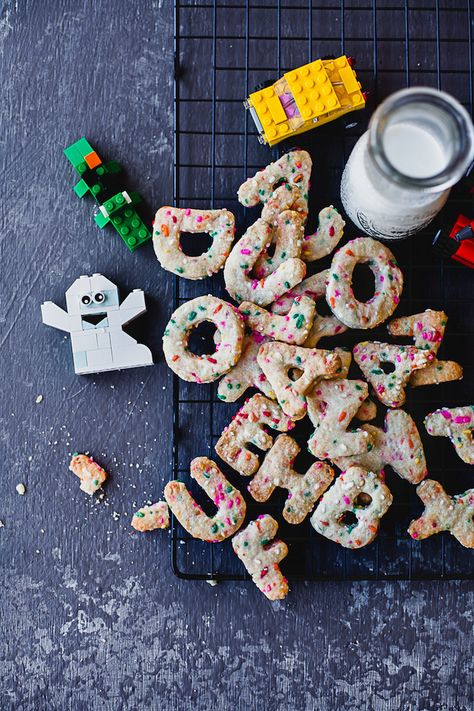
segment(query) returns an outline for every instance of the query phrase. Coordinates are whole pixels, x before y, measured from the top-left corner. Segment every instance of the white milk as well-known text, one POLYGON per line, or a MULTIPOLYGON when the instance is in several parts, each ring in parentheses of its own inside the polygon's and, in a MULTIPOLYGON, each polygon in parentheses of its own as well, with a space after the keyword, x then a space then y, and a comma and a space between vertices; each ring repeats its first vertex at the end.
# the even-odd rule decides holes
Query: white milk
POLYGON ((449 160, 447 153, 440 143, 431 132, 411 122, 402 122, 388 127, 384 133, 383 144, 387 158, 394 168, 404 175, 414 178, 424 178, 436 175, 447 167, 449 160))
POLYGON ((430 88, 413 88, 397 92, 383 102, 374 113, 367 132, 363 134, 354 147, 345 167, 341 181, 341 199, 347 215, 361 230, 374 237, 390 240, 399 239, 412 235, 428 225, 446 202, 451 186, 461 178, 474 158, 474 132, 471 119, 465 109, 449 95, 430 88))

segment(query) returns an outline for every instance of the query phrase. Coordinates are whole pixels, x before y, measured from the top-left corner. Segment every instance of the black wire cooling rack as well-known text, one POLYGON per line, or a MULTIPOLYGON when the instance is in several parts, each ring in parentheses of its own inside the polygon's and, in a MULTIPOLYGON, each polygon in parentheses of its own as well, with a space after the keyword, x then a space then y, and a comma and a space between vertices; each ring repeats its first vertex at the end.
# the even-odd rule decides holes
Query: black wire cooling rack
MULTIPOLYGON (((183 207, 226 207, 235 213, 239 235, 258 217, 257 208, 246 210, 236 201, 236 189, 246 178, 293 146, 281 143, 275 151, 260 145, 251 119, 241 103, 259 81, 279 78, 283 72, 325 55, 349 54, 356 58, 358 77, 371 96, 366 111, 354 114, 361 123, 349 130, 332 123, 298 137, 298 144, 312 153, 313 168, 308 229, 312 231, 319 208, 332 203, 340 209, 339 179, 350 150, 366 126, 373 107, 390 93, 405 86, 428 85, 451 92, 473 113, 473 82, 472 9, 470 0, 332 0, 320 1, 270 0, 209 2, 183 0, 175 2, 174 204, 183 207)), ((189 478, 189 463, 193 457, 205 455, 216 460, 230 480, 247 495, 248 520, 265 511, 275 516, 280 523, 279 536, 288 543, 290 551, 281 568, 290 579, 318 580, 391 579, 474 579, 474 552, 465 549, 447 533, 416 543, 405 532, 410 521, 423 510, 412 486, 387 469, 387 480, 395 501, 383 520, 377 541, 360 551, 348 551, 314 533, 308 521, 300 526, 287 525, 280 515, 286 492, 276 492, 266 504, 255 504, 245 490, 248 481, 221 463, 213 448, 223 429, 243 402, 228 405, 218 400, 214 386, 187 383, 174 378, 174 476, 184 481, 206 511, 210 502, 189 478)), ((458 458, 448 439, 427 437, 422 424, 424 415, 438 407, 472 403, 474 396, 474 370, 471 363, 474 350, 474 272, 465 267, 441 263, 431 248, 432 233, 426 233, 393 247, 405 277, 405 289, 396 315, 415 313, 426 308, 445 309, 450 318, 439 358, 459 359, 464 367, 464 380, 410 391, 406 408, 414 418, 424 442, 430 476, 441 481, 451 495, 474 486, 474 472, 458 458)), ((188 579, 241 580, 248 578, 229 541, 212 545, 191 538, 174 518, 172 525, 172 567, 177 576, 188 579)), ((202 293, 226 297, 221 276, 198 282, 175 279, 175 306, 202 293)), ((331 340, 332 345, 349 345, 368 337, 367 333, 349 332, 331 340)), ((388 340, 384 327, 370 332, 371 340, 388 340)), ((303 454, 295 467, 304 472, 309 464, 303 454)), ((309 434, 299 422, 300 441, 303 446, 309 434)), ((328 267, 328 259, 313 265, 313 272, 328 267)), ((467 208, 454 197, 453 212, 467 208)), ((384 408, 379 407, 378 425, 383 421, 384 408)), ((348 377, 359 377, 354 365, 348 377)), ((326 339, 321 347, 332 347, 326 339)), ((349 226, 345 234, 354 237, 349 226)))

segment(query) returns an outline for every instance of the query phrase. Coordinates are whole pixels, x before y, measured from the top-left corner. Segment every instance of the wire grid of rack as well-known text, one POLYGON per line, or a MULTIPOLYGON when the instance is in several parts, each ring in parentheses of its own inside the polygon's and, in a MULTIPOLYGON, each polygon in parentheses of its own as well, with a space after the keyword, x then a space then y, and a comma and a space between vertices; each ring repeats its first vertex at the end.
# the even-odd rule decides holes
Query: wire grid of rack
MULTIPOLYGON (((472 112, 473 106, 473 82, 472 9, 470 0, 232 0, 225 1, 175 0, 174 205, 203 208, 226 207, 235 214, 239 235, 258 217, 258 208, 245 209, 235 200, 239 183, 291 147, 287 142, 272 150, 258 143, 256 131, 241 102, 259 81, 279 78, 282 73, 321 56, 346 53, 356 57, 358 78, 371 97, 366 111, 355 114, 361 123, 351 130, 332 123, 297 137, 300 146, 309 150, 314 160, 308 229, 312 231, 318 210, 331 203, 340 208, 339 179, 350 150, 366 126, 373 107, 393 91, 406 86, 427 85, 450 91, 472 112)), ((226 404, 217 399, 215 386, 186 383, 174 377, 174 476, 184 481, 207 512, 209 502, 189 478, 189 463, 193 457, 204 455, 216 459, 229 479, 246 494, 249 520, 266 511, 279 520, 279 536, 289 544, 290 552, 281 569, 291 579, 315 580, 474 579, 474 555, 446 533, 420 543, 412 541, 405 531, 411 519, 421 514, 422 507, 413 487, 387 468, 387 480, 395 501, 382 521, 381 532, 373 544, 359 551, 348 551, 314 533, 308 521, 298 526, 287 525, 280 515, 286 492, 277 491, 266 504, 255 504, 245 490, 248 482, 217 459, 213 448, 221 432, 242 403, 226 404)), ((393 247, 406 279, 398 316, 430 308, 446 310, 450 319, 439 357, 457 359, 465 366, 463 381, 410 391, 406 407, 415 419, 424 442, 430 476, 441 481, 452 494, 474 486, 474 475, 455 453, 448 440, 427 437, 422 424, 424 414, 442 405, 451 406, 472 402, 474 371, 469 360, 474 348, 474 275, 469 269, 441 262, 432 250, 430 231, 393 247)), ((248 578, 229 541, 215 545, 192 539, 173 518, 171 545, 172 568, 177 576, 188 579, 243 580, 248 578)), ((194 296, 210 293, 227 298, 221 276, 199 282, 175 279, 175 307, 194 296)), ((332 340, 333 345, 350 345, 367 338, 367 332, 350 332, 332 340)), ((311 429, 298 422, 298 441, 303 447, 311 429)), ((303 472, 310 463, 304 454, 297 457, 296 468, 303 472)), ((388 339, 383 327, 370 333, 374 340, 388 339)), ((330 258, 313 265, 313 273, 329 266, 330 258)), ((454 198, 453 212, 466 211, 466 205, 454 198)), ((381 406, 376 425, 384 421, 381 406)), ((353 367, 348 377, 360 377, 353 367)), ((326 339, 321 347, 332 347, 326 339)))

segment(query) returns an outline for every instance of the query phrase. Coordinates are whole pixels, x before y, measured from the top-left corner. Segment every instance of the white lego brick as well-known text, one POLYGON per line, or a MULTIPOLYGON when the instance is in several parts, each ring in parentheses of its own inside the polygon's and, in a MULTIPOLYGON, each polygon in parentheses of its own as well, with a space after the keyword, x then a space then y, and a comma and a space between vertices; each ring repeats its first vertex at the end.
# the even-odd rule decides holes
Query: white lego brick
POLYGON ((97 340, 98 348, 101 349, 107 348, 111 348, 111 341, 109 333, 105 329, 101 329, 102 332, 97 332, 97 340))

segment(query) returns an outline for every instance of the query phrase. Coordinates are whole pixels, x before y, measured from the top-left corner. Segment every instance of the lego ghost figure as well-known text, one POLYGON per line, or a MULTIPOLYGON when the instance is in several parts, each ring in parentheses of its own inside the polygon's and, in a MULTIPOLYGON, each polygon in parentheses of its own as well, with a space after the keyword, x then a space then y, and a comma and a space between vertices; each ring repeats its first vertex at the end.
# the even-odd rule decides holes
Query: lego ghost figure
POLYGON ((76 374, 88 374, 127 368, 145 366, 153 364, 151 351, 123 331, 122 327, 146 311, 144 292, 139 289, 133 290, 120 305, 117 286, 101 274, 94 274, 90 277, 86 276, 79 277, 66 292, 67 312, 49 300, 41 305, 42 319, 45 324, 70 333, 76 374))

